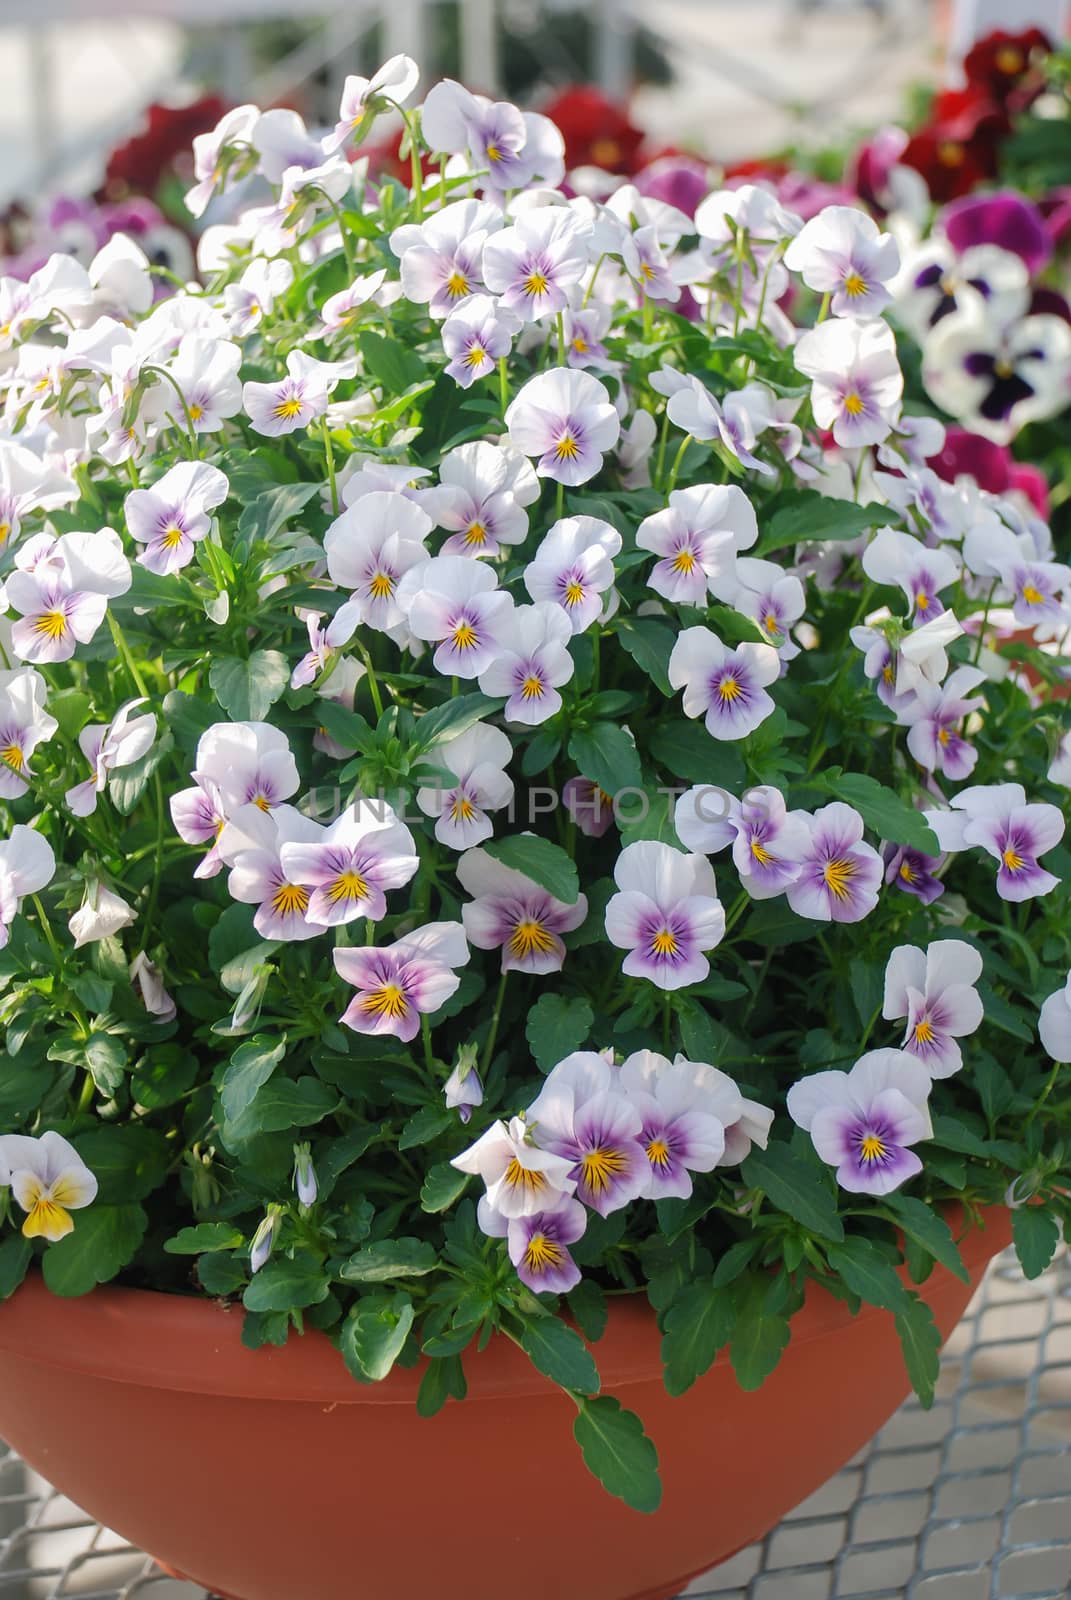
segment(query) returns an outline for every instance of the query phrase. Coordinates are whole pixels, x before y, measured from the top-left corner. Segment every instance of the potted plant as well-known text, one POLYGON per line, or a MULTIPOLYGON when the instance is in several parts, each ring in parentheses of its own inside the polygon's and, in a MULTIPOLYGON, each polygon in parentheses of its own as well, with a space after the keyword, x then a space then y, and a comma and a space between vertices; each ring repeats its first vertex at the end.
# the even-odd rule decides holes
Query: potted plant
POLYGON ((1000 653, 989 614, 1014 583, 985 564, 996 541, 1018 540, 1015 594, 1043 585, 1059 628, 1071 580, 1019 503, 959 480, 935 513, 928 469, 944 427, 902 407, 902 373, 885 311, 899 252, 864 213, 833 206, 805 225, 762 185, 712 192, 693 217, 623 186, 602 203, 564 195, 560 136, 549 122, 440 83, 415 111, 416 66, 400 57, 347 86, 337 130, 318 140, 291 113, 240 107, 196 145, 195 213, 255 174, 262 190, 202 234, 199 282, 157 299, 152 268, 131 242, 114 239, 86 269, 62 257, 3 291, 7 433, 0 445, 6 556, 0 868, 3 1002, 0 1431, 76 1499, 177 1568, 240 1600, 444 1591, 661 1596, 770 1524, 853 1452, 913 1386, 931 1399, 940 1345, 1010 1224, 1026 1271, 1042 1271, 1069 1214, 1067 853, 1068 711, 1000 653), (354 149, 384 112, 404 118, 413 183, 369 182, 354 149))

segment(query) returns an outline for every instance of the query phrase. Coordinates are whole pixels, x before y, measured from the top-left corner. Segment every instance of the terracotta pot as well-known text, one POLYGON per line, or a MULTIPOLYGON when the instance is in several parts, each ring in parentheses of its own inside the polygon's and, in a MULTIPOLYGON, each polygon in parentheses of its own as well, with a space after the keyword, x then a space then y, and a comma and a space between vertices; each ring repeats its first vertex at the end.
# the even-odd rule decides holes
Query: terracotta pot
MULTIPOLYGON (((423 1421, 413 1407, 421 1370, 396 1372, 381 1386, 356 1386, 326 1337, 312 1332, 282 1348, 251 1352, 240 1344, 242 1312, 212 1302, 109 1287, 77 1300, 57 1301, 35 1277, 0 1308, 0 1435, 76 1503, 174 1569, 230 1600, 393 1600, 543 1600, 556 1593, 596 1600, 665 1600, 696 1575, 765 1532, 853 1455, 904 1400, 908 1386, 890 1315, 867 1307, 854 1319, 842 1304, 813 1285, 778 1370, 757 1393, 741 1392, 724 1354, 686 1396, 671 1400, 661 1382, 658 1331, 644 1301, 616 1300, 597 1354, 605 1388, 639 1413, 662 1454, 664 1506, 651 1518, 629 1511, 588 1476, 570 1436, 574 1409, 504 1338, 466 1362, 470 1397, 423 1421)), ((938 1268, 923 1289, 944 1335, 952 1331, 992 1255, 1010 1241, 1008 1213, 995 1209, 963 1245, 972 1288, 938 1268)))

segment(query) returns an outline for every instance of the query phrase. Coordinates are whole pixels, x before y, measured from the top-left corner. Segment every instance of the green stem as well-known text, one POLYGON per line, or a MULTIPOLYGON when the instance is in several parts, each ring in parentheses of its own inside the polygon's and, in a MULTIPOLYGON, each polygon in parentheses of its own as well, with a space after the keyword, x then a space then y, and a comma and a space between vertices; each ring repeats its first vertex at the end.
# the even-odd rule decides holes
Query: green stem
POLYGON ((558 366, 563 368, 566 364, 566 345, 563 313, 559 311, 556 316, 556 324, 558 359, 558 366))
POLYGON ((666 492, 668 496, 674 489, 683 459, 688 446, 692 441, 692 435, 686 434, 676 454, 670 473, 666 492))
POLYGON ((977 666, 983 646, 992 602, 1000 580, 996 577, 992 582, 986 596, 982 620, 979 628, 973 656, 973 663, 977 666))
POLYGON ((333 515, 338 516, 340 508, 331 435, 326 416, 321 419, 328 480, 330 490, 333 515))
POLYGON ((1048 1099, 1061 1073, 1061 1063, 1054 1061, 1051 1071, 1041 1094, 1023 1123, 1022 1131, 1029 1127, 1043 1107, 1048 1099))
POLYGON ((508 971, 503 971, 498 985, 490 1027, 485 1049, 482 1075, 485 1081, 492 1062, 499 1026, 501 1011, 503 1003, 508 975, 508 971))
POLYGON ((358 642, 358 649, 365 664, 369 691, 378 717, 382 717, 384 708, 378 683, 370 653, 364 645, 358 642))
POLYGON ((602 265, 606 258, 605 252, 597 259, 591 279, 583 297, 582 304, 582 308, 586 308, 589 302, 595 286, 602 265))
POLYGON ((151 698, 139 668, 131 652, 123 634, 110 609, 106 613, 110 631, 117 651, 139 695, 145 699, 151 698))
POLYGON ((831 292, 827 292, 823 297, 816 320, 816 324, 824 321, 829 313, 832 295, 831 292))
POLYGON ((564 484, 558 480, 556 492, 555 520, 561 520, 564 514, 564 484))
POLYGON ((498 362, 499 390, 500 407, 504 418, 509 402, 509 388, 507 362, 505 357, 501 357, 498 362))
POLYGON ((662 487, 669 428, 670 422, 667 409, 663 414, 654 478, 658 488, 662 487))
POLYGON ((178 382, 166 368, 149 365, 142 370, 164 378, 174 390, 180 402, 186 423, 192 456, 195 460, 199 458, 199 443, 193 419, 184 393, 178 382))

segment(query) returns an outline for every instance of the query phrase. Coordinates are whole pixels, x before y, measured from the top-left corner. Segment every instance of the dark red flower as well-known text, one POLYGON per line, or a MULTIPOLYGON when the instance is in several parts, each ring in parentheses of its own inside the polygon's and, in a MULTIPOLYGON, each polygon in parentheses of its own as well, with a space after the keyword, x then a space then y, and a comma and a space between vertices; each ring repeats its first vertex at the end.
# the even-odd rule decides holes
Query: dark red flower
POLYGON ((1011 103, 1014 110, 1021 110, 1034 99, 1045 85, 1041 60, 1053 50, 1048 35, 1036 27, 1018 33, 996 30, 977 41, 965 58, 963 65, 968 87, 1002 103, 1011 103))
POLYGON ((567 170, 582 166, 594 166, 611 173, 631 175, 637 170, 639 150, 643 140, 643 133, 631 123, 626 112, 592 86, 576 85, 565 90, 541 110, 559 128, 564 138, 567 170))
POLYGON ((213 128, 226 110, 226 104, 217 96, 207 95, 184 106, 151 105, 148 109, 146 125, 136 134, 115 149, 108 161, 103 188, 103 198, 118 199, 130 193, 154 196, 165 176, 177 163, 190 162, 192 141, 195 136, 213 128))
POLYGON ((1027 496, 1042 517, 1047 518, 1049 514, 1049 496, 1047 479, 1041 470, 1028 464, 1018 462, 1007 447, 955 426, 948 426, 943 451, 929 459, 929 464, 943 480, 953 483, 959 475, 970 475, 989 493, 1000 495, 1016 490, 1027 496))
POLYGON ((996 174, 999 145, 1011 130, 1005 107, 973 89, 942 92, 935 98, 928 123, 913 134, 900 157, 900 162, 919 171, 926 181, 932 197, 939 203, 959 197, 996 174))

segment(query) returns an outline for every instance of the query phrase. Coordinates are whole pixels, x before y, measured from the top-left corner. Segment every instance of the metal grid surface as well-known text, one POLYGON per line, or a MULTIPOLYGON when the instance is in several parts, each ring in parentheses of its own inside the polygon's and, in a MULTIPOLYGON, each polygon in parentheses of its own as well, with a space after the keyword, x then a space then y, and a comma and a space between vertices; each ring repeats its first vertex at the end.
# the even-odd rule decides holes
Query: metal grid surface
MULTIPOLYGON (((946 1350, 937 1403, 929 1413, 909 1402, 858 1457, 762 1541, 688 1587, 686 1600, 1065 1600, 1071 1589, 1071 1256, 1065 1251, 1043 1280, 1025 1283, 1010 1254, 999 1259, 946 1350)), ((0 1459, 0 1600, 205 1600, 204 1591, 164 1576, 147 1557, 89 1519, 10 1452, 0 1459)))

